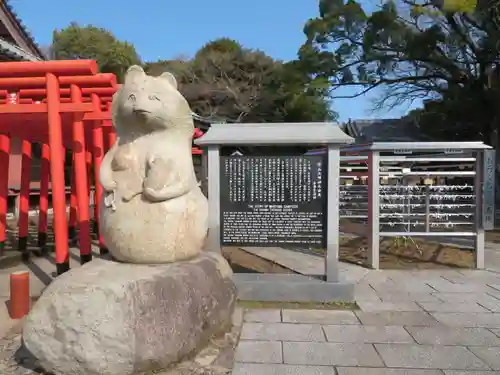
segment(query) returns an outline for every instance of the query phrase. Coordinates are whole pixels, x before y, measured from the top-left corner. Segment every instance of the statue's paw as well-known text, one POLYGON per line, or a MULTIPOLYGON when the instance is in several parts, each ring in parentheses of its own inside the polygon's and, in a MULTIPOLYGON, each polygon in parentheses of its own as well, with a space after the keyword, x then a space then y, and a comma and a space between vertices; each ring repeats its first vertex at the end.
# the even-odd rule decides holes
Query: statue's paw
POLYGON ((107 208, 109 208, 114 211, 116 209, 115 202, 115 195, 114 191, 105 191, 104 198, 104 206, 107 208))
POLYGON ((146 200, 153 201, 159 200, 158 199, 158 195, 154 189, 149 187, 144 187, 142 192, 143 196, 146 200))
POLYGON ((111 180, 110 181, 102 182, 101 181, 101 186, 102 186, 104 191, 107 192, 111 192, 115 191, 117 187, 117 183, 115 181, 111 180))
POLYGON ((128 202, 132 200, 136 196, 141 194, 141 191, 136 192, 130 191, 126 191, 128 192, 122 192, 122 199, 124 202, 128 202))

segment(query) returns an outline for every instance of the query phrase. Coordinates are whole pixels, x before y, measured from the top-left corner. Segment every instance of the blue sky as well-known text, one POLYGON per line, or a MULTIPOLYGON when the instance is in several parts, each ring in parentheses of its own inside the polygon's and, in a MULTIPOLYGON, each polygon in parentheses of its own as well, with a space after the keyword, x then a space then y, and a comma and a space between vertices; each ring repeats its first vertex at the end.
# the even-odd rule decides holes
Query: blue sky
MULTIPOLYGON (((318 14, 318 0, 255 0, 251 1, 235 0, 180 0, 51 0, 11 0, 14 9, 40 45, 50 45, 53 30, 63 28, 73 21, 83 24, 90 24, 111 30, 118 38, 133 43, 144 61, 168 59, 181 55, 190 56, 205 43, 219 37, 229 37, 237 40, 246 47, 260 49, 275 58, 286 60, 295 59, 298 48, 304 42, 303 25, 308 19, 318 14)), ((403 108, 387 113, 382 112, 372 113, 370 96, 364 98, 336 100, 332 106, 340 115, 341 120, 378 117, 395 117, 405 113, 408 108, 403 108)))

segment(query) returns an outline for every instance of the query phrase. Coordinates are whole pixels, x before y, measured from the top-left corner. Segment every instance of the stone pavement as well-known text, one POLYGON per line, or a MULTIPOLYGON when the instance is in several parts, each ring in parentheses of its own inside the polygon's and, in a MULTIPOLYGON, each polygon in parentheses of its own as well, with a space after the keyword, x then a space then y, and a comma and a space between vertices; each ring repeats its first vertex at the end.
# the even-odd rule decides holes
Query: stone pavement
MULTIPOLYGON (((346 264, 341 266, 343 276, 356 284, 356 299, 361 311, 303 310, 252 310, 246 312, 240 343, 237 350, 233 375, 352 375, 435 375, 473 375, 500 374, 500 251, 497 246, 489 245, 486 254, 487 270, 434 270, 406 271, 392 270, 376 271, 346 264)), ((33 296, 38 295, 53 276, 54 259, 36 259, 30 265, 33 296)), ((6 300, 8 293, 8 272, 27 268, 25 264, 6 270, 0 270, 0 299, 6 300)), ((9 320, 3 302, 0 306, 0 338, 15 323, 9 320)), ((323 263, 321 258, 308 258, 307 271, 319 269, 323 263)), ((78 264, 76 254, 72 254, 74 267, 78 264)))
POLYGON ((367 271, 357 282, 356 298, 361 311, 306 310, 251 310, 246 312, 233 375, 263 374, 268 375, 369 375, 438 375, 475 375, 500 374, 500 273, 491 271, 453 270, 437 271, 367 271))

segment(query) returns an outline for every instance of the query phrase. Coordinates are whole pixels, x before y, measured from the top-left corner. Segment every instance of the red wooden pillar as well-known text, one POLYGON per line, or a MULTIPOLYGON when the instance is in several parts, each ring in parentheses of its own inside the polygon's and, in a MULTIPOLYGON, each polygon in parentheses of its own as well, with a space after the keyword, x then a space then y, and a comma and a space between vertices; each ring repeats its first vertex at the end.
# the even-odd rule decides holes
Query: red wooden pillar
POLYGON ((76 236, 77 211, 76 182, 75 169, 74 156, 73 154, 72 163, 71 177, 70 188, 70 211, 69 215, 68 234, 68 239, 72 244, 76 236))
POLYGON ((51 73, 47 73, 46 77, 47 81, 47 86, 46 88, 47 96, 50 157, 50 164, 52 184, 52 200, 54 215, 54 222, 56 262, 56 266, 57 274, 59 275, 69 270, 69 256, 66 208, 65 186, 64 173, 64 154, 62 134, 62 126, 60 112, 60 107, 59 84, 57 77, 51 73))
POLYGON ((0 134, 0 254, 1 256, 5 248, 6 236, 6 221, 8 201, 8 183, 9 171, 10 149, 10 137, 4 134, 0 134))
MULTIPOLYGON (((6 243, 6 221, 8 205, 9 181, 9 169, 11 145, 11 140, 9 134, 1 134, 0 137, 0 255, 2 255, 4 251, 6 243)), ((13 93, 14 94, 7 94, 5 100, 6 104, 16 104, 18 99, 17 94, 13 93)))
MULTIPOLYGON (((69 217, 68 224, 68 243, 72 246, 76 237, 77 208, 75 181, 74 170, 74 158, 72 150, 70 153, 71 157, 71 161, 70 180, 69 182, 70 186, 69 194, 70 200, 69 217)), ((65 147, 63 147, 63 160, 65 180, 65 198, 66 200, 66 166, 68 153, 68 149, 65 147)), ((66 204, 68 202, 65 200, 66 204)))
POLYGON ((87 150, 85 154, 86 160, 87 178, 88 192, 90 198, 92 186, 92 152, 88 150, 87 150))
MULTIPOLYGON (((85 154, 86 158, 87 180, 87 190, 89 198, 89 208, 91 205, 95 205, 95 195, 93 191, 93 185, 92 180, 93 176, 92 171, 92 161, 93 157, 92 155, 92 151, 87 149, 85 154)), ((97 220, 93 217, 94 213, 93 210, 89 212, 89 216, 92 215, 91 220, 91 233, 98 233, 97 225, 95 220, 97 220)))
MULTIPOLYGON (((104 155, 104 149, 103 130, 101 125, 101 121, 94 121, 92 131, 93 148, 94 166, 95 196, 94 214, 94 219, 98 227, 99 223, 99 214, 102 195, 102 188, 99 182, 99 171, 104 155)), ((100 112, 101 108, 100 99, 95 93, 91 95, 95 112, 100 112)), ((99 231, 98 233, 100 253, 104 254, 108 253, 101 235, 99 231)))
POLYGON ((42 148, 41 168, 40 191, 39 209, 38 228, 38 246, 44 255, 47 251, 47 224, 49 201, 49 190, 50 168, 50 151, 48 143, 43 143, 42 148))
POLYGON ((29 257, 27 245, 28 244, 29 222, 29 209, 30 187, 31 168, 32 158, 32 144, 27 140, 22 140, 21 180, 19 206, 18 238, 18 249, 22 252, 24 260, 29 257))
MULTIPOLYGON (((82 114, 74 114, 73 125, 73 140, 74 170, 76 194, 78 209, 79 243, 80 247, 80 256, 81 264, 88 262, 92 259, 90 233, 89 201, 88 188, 85 137, 85 132, 82 114)), ((75 85, 71 85, 71 98, 73 103, 82 103, 82 96, 80 88, 75 85)))

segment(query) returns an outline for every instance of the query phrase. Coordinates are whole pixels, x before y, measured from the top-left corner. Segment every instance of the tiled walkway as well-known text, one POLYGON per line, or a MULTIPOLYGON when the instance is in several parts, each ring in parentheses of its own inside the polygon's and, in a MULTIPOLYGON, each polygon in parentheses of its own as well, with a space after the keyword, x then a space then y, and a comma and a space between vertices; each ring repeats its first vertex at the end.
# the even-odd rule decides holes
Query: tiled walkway
MULTIPOLYGON (((489 271, 450 270, 442 271, 374 271, 344 264, 341 272, 349 281, 356 282, 356 299, 361 311, 295 310, 256 310, 246 312, 245 320, 233 375, 435 375, 473 375, 500 374, 500 248, 490 245, 485 255, 489 271)), ((39 259, 30 266, 33 296, 39 294, 45 284, 50 282, 54 268, 53 260, 39 259)), ((8 273, 27 267, 21 265, 0 273, 0 337, 12 326, 3 303, 8 294, 8 273)), ((308 263, 308 271, 322 267, 321 259, 308 263)))
POLYGON ((492 271, 368 271, 357 285, 356 298, 362 311, 294 310, 247 310, 233 375, 336 375, 384 375, 466 375, 500 374, 500 273, 492 271))

